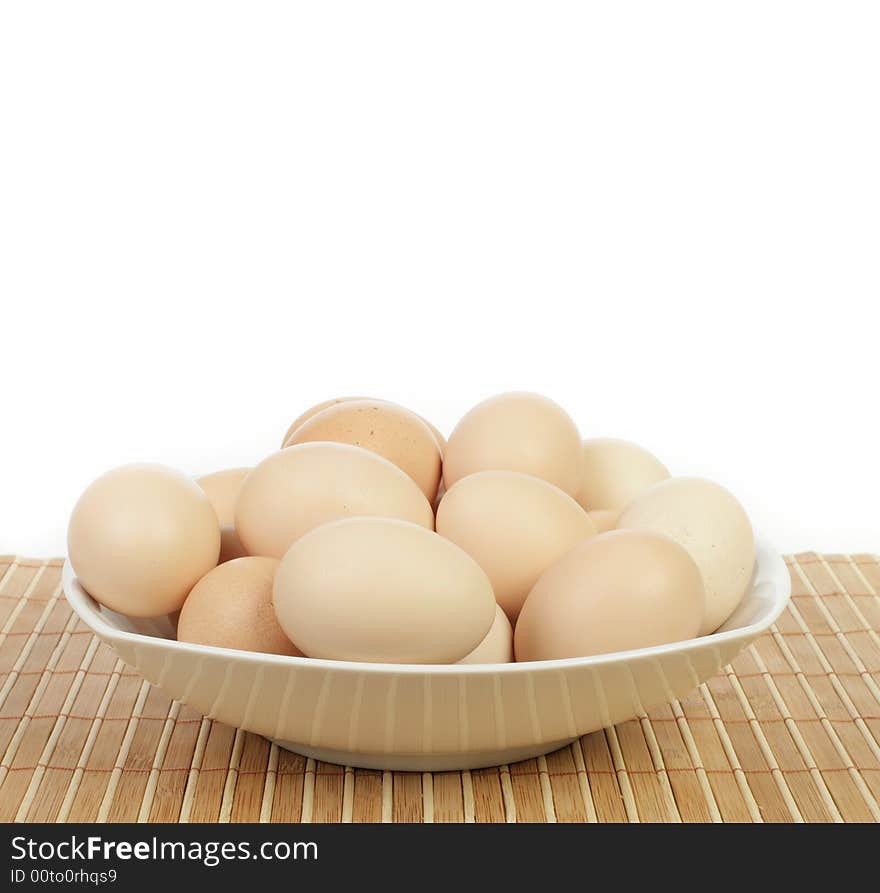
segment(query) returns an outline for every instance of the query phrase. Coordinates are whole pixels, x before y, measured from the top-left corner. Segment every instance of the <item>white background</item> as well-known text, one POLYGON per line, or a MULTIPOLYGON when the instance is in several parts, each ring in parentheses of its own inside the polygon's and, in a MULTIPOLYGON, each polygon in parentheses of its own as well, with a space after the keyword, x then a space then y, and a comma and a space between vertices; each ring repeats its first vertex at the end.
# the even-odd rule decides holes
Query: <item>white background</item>
POLYGON ((403 402, 448 430, 471 403, 508 388, 542 391, 566 406, 586 435, 611 434, 641 441, 677 471, 710 475, 734 490, 779 549, 879 550, 878 309, 880 287, 880 6, 850 2, 606 3, 499 2, 114 3, 5 3, 0 14, 0 433, 0 554, 61 555, 68 512, 83 486, 107 467, 137 459, 164 461, 192 473, 260 460, 303 408, 326 397, 359 392, 403 402))

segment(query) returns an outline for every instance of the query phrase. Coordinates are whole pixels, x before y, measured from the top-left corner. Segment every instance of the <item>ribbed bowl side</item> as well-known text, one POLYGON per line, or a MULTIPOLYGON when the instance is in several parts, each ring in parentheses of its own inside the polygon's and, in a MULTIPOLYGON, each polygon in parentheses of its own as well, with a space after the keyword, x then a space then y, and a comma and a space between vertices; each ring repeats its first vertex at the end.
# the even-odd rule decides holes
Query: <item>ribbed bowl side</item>
POLYGON ((442 754, 532 747, 577 736, 637 716, 653 706, 683 696, 717 673, 749 641, 740 639, 723 646, 707 643, 705 647, 655 656, 637 656, 606 664, 561 667, 537 664, 527 670, 466 674, 421 672, 365 672, 253 662, 235 662, 216 654, 195 655, 147 643, 116 645, 123 658, 169 694, 214 719, 305 747, 373 754, 442 754))

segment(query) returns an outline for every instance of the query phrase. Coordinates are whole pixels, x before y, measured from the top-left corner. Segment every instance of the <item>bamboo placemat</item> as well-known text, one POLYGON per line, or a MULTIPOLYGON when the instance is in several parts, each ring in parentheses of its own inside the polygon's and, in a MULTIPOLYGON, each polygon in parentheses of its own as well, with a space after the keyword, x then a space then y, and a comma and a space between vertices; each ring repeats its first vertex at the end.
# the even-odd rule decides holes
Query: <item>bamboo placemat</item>
POLYGON ((775 627, 720 674, 684 699, 651 711, 650 715, 586 736, 555 754, 507 766, 467 772, 423 773, 375 772, 321 763, 282 750, 260 737, 216 723, 173 701, 129 669, 73 615, 61 592, 61 560, 0 559, 0 821, 317 822, 880 822, 880 557, 806 553, 787 558, 793 584, 793 601, 775 627))

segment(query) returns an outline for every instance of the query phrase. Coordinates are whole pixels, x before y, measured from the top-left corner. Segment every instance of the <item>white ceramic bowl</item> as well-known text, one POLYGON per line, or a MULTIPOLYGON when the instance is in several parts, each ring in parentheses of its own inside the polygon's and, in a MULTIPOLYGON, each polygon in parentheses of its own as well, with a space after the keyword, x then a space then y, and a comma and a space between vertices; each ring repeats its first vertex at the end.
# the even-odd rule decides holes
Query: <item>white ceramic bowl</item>
POLYGON ((80 618, 126 662, 167 693, 213 719, 269 737, 283 747, 317 759, 361 767, 404 770, 452 770, 508 763, 551 751, 586 733, 636 717, 656 704, 682 697, 718 672, 777 619, 790 596, 790 578, 784 562, 764 541, 758 540, 756 571, 743 603, 722 629, 712 635, 667 645, 575 659, 500 665, 394 665, 322 660, 252 653, 177 642, 171 619, 133 620, 101 607, 80 586, 68 561, 63 574, 64 593, 80 618))

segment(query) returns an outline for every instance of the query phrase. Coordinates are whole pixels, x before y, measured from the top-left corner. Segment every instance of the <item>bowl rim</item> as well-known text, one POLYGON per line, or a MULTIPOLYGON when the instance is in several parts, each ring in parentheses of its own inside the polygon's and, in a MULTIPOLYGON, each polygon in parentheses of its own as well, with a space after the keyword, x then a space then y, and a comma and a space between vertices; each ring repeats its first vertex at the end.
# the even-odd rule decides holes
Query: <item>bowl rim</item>
POLYGON ((765 539, 756 534, 755 578, 773 585, 773 596, 765 614, 749 625, 676 642, 640 648, 579 657, 537 661, 473 664, 402 664, 323 659, 255 652, 191 643, 119 629, 111 625, 96 608, 97 603, 79 583, 69 559, 65 558, 62 574, 62 589, 75 614, 97 635, 105 640, 166 649, 196 656, 214 656, 245 663, 263 665, 267 664, 368 674, 387 675, 451 674, 455 675, 510 674, 624 663, 634 659, 647 659, 675 653, 685 653, 728 642, 746 639, 752 640, 772 626, 788 604, 791 592, 791 578, 784 560, 765 539))

